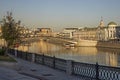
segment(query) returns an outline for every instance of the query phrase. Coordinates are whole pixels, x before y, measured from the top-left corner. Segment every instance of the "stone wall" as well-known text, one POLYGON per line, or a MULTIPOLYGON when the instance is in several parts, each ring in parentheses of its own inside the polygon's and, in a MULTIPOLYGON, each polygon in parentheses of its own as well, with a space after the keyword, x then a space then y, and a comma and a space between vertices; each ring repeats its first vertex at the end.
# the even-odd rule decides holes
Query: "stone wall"
POLYGON ((78 46, 82 46, 86 47, 84 46, 95 47, 100 47, 113 48, 120 48, 120 42, 108 42, 100 41, 102 42, 98 41, 86 40, 80 40, 77 45, 78 46))
POLYGON ((114 48, 120 48, 120 42, 98 42, 97 45, 97 47, 101 47, 114 48))
POLYGON ((97 41, 87 40, 79 40, 76 46, 79 46, 86 47, 84 46, 89 47, 95 47, 97 45, 97 41))

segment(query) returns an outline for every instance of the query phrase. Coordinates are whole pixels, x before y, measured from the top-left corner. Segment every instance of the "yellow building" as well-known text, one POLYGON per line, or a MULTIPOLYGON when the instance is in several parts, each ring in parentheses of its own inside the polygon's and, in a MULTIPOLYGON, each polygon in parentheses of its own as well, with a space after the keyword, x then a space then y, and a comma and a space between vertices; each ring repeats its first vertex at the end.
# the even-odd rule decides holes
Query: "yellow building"
POLYGON ((39 28, 40 34, 40 36, 51 36, 52 34, 52 29, 50 28, 39 28))
POLYGON ((73 33, 75 41, 76 40, 96 40, 97 36, 96 38, 97 28, 89 28, 85 27, 85 28, 80 29, 77 31, 73 33))

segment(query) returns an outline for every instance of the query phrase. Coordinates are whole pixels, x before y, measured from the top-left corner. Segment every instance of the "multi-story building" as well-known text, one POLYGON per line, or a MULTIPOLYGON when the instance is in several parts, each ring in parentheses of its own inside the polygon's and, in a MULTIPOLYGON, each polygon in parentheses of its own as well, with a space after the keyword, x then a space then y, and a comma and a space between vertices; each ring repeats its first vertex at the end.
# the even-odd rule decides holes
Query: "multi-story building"
POLYGON ((52 34, 52 29, 50 28, 38 28, 39 32, 40 32, 40 36, 51 36, 52 34))
POLYGON ((102 27, 99 27, 96 35, 97 35, 98 40, 102 41, 106 41, 115 39, 119 39, 120 37, 120 26, 118 26, 115 22, 112 22, 108 23, 108 25, 104 27, 100 28, 102 27))
POLYGON ((72 39, 73 37, 73 33, 79 29, 77 28, 65 28, 60 34, 61 37, 63 38, 67 38, 72 39))
POLYGON ((76 40, 96 40, 96 34, 97 28, 89 28, 85 27, 85 28, 80 29, 77 31, 73 33, 75 41, 76 40))
POLYGON ((114 22, 110 22, 108 25, 108 38, 111 39, 115 39, 119 38, 119 36, 116 36, 120 34, 116 31, 120 31, 120 26, 119 26, 114 22))

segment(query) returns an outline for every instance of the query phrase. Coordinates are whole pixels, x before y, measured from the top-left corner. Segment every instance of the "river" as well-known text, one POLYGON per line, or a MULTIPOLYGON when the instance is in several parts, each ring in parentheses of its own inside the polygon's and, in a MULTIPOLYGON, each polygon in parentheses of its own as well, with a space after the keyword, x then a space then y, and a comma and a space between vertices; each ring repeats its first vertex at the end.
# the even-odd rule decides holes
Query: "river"
POLYGON ((56 44, 49 43, 44 41, 37 41, 39 42, 34 42, 29 45, 19 46, 18 50, 21 50, 30 52, 34 53, 47 55, 50 56, 55 56, 55 57, 69 60, 73 60, 79 62, 90 63, 95 64, 97 62, 101 65, 113 66, 117 67, 115 66, 119 67, 120 65, 120 49, 103 48, 89 47, 75 47, 67 48, 63 46, 56 44))

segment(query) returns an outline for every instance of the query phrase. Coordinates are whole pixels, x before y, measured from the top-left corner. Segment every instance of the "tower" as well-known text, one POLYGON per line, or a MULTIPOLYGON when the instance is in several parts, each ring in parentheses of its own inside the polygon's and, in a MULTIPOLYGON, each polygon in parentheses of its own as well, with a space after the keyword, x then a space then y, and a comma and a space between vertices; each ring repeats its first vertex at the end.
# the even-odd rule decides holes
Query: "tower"
POLYGON ((101 16, 101 20, 99 26, 100 27, 102 27, 100 28, 104 27, 104 25, 103 18, 101 16))

